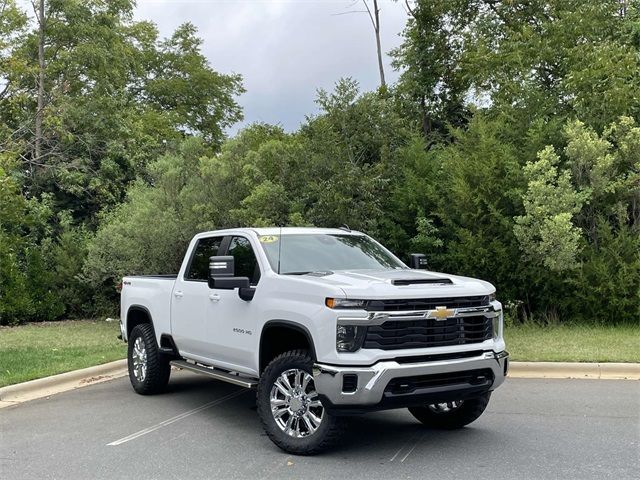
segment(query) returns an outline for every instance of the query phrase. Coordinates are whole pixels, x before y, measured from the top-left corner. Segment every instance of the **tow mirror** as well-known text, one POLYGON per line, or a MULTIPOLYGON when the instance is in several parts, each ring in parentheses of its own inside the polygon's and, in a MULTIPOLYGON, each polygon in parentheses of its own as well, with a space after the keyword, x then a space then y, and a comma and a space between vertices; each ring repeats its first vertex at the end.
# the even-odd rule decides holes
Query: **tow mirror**
POLYGON ((228 277, 233 277, 235 272, 235 264, 233 256, 212 256, 209 260, 209 279, 215 278, 228 277))
POLYGON ((224 289, 228 290, 239 289, 238 293, 241 299, 248 301, 252 299, 256 290, 250 287, 250 279, 247 277, 235 277, 235 264, 233 256, 214 256, 210 258, 208 284, 209 288, 214 289, 224 289))
POLYGON ((428 269, 428 264, 427 259, 425 254, 419 253, 414 253, 410 255, 410 267, 413 269, 428 269))
POLYGON ((221 289, 232 289, 245 287, 249 287, 249 279, 246 277, 235 277, 235 264, 233 256, 210 256, 208 284, 210 288, 221 289))

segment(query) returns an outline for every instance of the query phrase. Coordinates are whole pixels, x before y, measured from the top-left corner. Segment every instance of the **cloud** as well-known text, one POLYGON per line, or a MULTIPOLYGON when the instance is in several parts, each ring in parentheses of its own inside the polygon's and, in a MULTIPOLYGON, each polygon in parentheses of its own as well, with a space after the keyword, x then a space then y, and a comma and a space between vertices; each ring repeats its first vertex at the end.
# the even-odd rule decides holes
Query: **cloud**
MULTIPOLYGON (((195 25, 204 41, 203 52, 216 70, 226 73, 242 73, 247 92, 238 99, 245 112, 245 121, 232 129, 231 134, 242 125, 256 121, 280 124, 287 130, 295 130, 307 115, 317 112, 315 93, 318 88, 330 89, 340 77, 352 77, 359 81, 364 90, 375 89, 379 83, 374 33, 367 13, 345 13, 364 9, 359 1, 261 0, 192 0, 186 1, 154 0, 139 0, 135 18, 152 20, 158 25, 161 35, 168 36, 182 23, 189 21, 195 25)), ((401 43, 399 35, 406 23, 406 14, 400 3, 381 0, 381 40, 385 53, 401 43)), ((385 55, 387 81, 392 82, 397 78, 397 73, 391 70, 389 57, 385 55)))

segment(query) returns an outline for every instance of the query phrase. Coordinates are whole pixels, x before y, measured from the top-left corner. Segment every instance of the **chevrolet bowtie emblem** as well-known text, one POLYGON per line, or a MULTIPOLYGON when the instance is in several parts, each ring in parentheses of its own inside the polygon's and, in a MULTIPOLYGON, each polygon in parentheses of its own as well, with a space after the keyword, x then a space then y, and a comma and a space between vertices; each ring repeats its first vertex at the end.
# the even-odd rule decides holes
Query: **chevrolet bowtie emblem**
POLYGON ((436 306, 435 310, 431 310, 427 312, 426 319, 435 319, 441 321, 451 317, 455 316, 456 311, 453 309, 448 309, 444 306, 436 306))

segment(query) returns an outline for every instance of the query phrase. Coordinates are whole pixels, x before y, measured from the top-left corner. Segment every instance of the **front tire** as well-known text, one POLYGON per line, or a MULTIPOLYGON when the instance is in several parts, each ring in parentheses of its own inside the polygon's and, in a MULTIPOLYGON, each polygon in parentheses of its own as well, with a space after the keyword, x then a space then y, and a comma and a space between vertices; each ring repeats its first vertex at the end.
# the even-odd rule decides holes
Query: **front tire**
POLYGON ((312 374, 313 361, 307 351, 296 350, 283 353, 271 361, 260 377, 257 393, 257 402, 258 412, 266 434, 278 447, 289 453, 300 455, 311 455, 327 449, 337 441, 341 431, 341 420, 330 415, 322 404, 315 389, 312 374))
POLYGON ((492 392, 488 392, 480 397, 464 400, 408 408, 410 412, 418 421, 431 428, 451 430, 461 428, 471 423, 481 416, 488 404, 492 392))
POLYGON ((130 381, 134 389, 138 394, 147 395, 159 393, 165 390, 170 376, 170 368, 169 359, 162 355, 159 351, 152 325, 148 324, 141 324, 134 327, 128 340, 128 368, 130 381))

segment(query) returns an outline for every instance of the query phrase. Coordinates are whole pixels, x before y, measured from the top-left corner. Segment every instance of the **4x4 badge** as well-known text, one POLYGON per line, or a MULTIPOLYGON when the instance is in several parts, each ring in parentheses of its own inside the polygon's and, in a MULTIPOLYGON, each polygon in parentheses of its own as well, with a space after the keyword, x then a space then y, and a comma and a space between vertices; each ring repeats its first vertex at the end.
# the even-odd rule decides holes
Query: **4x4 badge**
POLYGON ((431 310, 427 312, 426 319, 434 319, 438 321, 446 320, 448 318, 454 317, 456 313, 456 309, 447 309, 446 306, 436 306, 435 310, 431 310))

